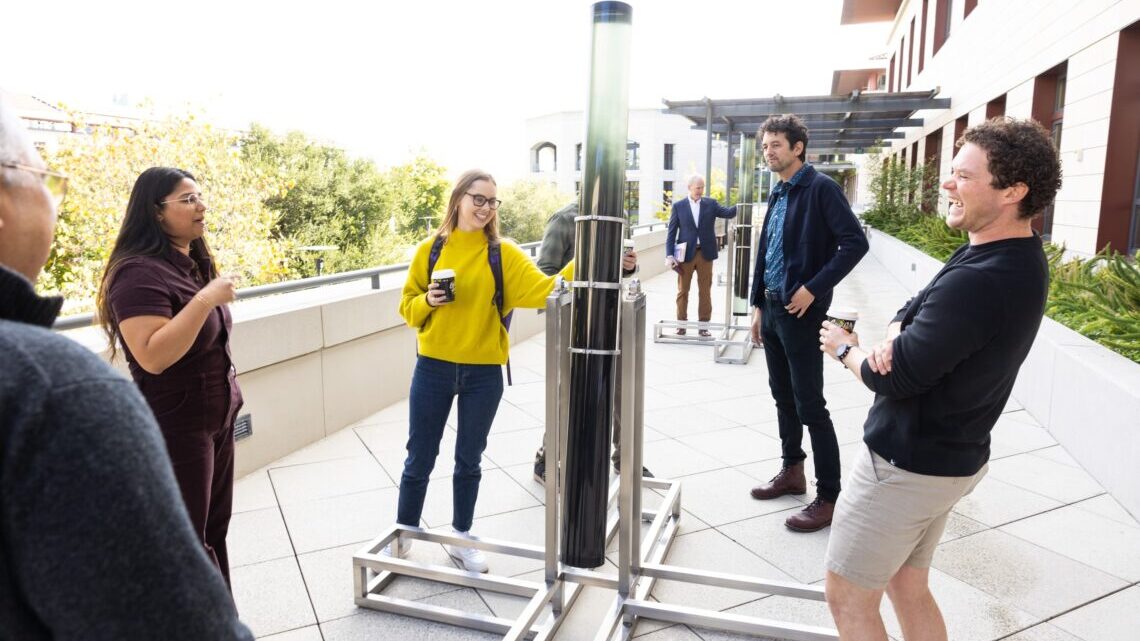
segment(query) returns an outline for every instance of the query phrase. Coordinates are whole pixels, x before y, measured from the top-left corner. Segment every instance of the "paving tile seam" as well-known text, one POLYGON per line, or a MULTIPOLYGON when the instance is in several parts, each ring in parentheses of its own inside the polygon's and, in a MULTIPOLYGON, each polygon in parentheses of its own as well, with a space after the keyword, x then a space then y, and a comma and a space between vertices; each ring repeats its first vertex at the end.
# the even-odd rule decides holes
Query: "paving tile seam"
MULTIPOLYGON (((1134 582, 1113 590, 1098 597, 1072 607, 1056 614, 1042 619, 1033 625, 1014 632, 995 641, 1009 638, 1034 627, 1049 623, 1059 618, 1083 608, 1113 596, 1140 584, 1140 582, 1134 582)), ((1066 629, 1056 626, 1065 633, 1083 640, 1086 639, 1066 629)))
POLYGON ((1002 460, 1021 455, 1032 455, 1043 460, 1074 469, 1079 469, 1086 472, 1083 468, 1076 467, 1055 461, 1046 457, 1041 456, 1034 453, 1060 446, 1056 442, 1055 444, 1018 452, 1011 453, 1001 456, 991 456, 990 461, 1002 460))
POLYGON ((354 427, 353 434, 380 468, 384 474, 394 485, 398 487, 398 481, 394 478, 380 461, 375 452, 369 447, 367 443, 357 430, 354 427))

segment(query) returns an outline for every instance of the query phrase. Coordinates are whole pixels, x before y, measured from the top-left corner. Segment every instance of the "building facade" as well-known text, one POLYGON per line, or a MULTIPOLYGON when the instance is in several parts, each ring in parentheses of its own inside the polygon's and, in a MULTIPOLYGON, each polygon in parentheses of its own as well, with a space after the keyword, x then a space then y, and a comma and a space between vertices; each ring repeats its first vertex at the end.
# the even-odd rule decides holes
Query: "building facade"
MULTIPOLYGON (((650 222, 665 203, 685 198, 687 179, 694 174, 705 176, 706 162, 705 132, 692 129, 691 123, 683 117, 666 114, 656 109, 630 109, 629 114, 625 208, 633 224, 650 222)), ((525 127, 530 176, 553 182, 562 192, 577 195, 582 175, 581 155, 585 140, 585 119, 582 110, 549 114, 528 119, 525 127)), ((727 146, 723 140, 713 140, 713 168, 725 167, 727 146)))
POLYGON ((1040 2, 1033 0, 845 0, 842 23, 892 21, 886 46, 888 91, 917 91, 937 88, 952 100, 951 109, 922 113, 926 123, 920 128, 903 129, 906 138, 890 142, 889 156, 910 166, 935 163, 941 180, 947 179, 957 140, 966 128, 998 115, 1036 119, 1051 131, 1061 155, 1064 184, 1053 207, 1035 224, 1041 234, 1078 255, 1091 255, 1107 246, 1134 254, 1140 247, 1140 0, 1082 0, 1078 2, 1040 2))

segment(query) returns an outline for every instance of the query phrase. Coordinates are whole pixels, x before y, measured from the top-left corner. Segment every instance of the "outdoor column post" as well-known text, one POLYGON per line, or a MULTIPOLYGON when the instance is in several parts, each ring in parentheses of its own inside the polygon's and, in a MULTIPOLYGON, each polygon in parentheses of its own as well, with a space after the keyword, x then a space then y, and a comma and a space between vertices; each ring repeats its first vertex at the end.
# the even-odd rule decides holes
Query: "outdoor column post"
POLYGON ((711 166, 712 144, 712 118, 713 112, 711 100, 705 96, 704 100, 706 108, 706 159, 705 186, 707 191, 711 191, 711 166))
POLYGON ((735 254, 734 269, 730 276, 730 289, 733 293, 729 306, 728 321, 730 325, 733 316, 748 316, 750 291, 749 282, 751 267, 750 263, 752 247, 753 223, 756 205, 755 198, 756 138, 742 131, 740 145, 738 203, 742 204, 738 208, 734 233, 735 239, 735 254))

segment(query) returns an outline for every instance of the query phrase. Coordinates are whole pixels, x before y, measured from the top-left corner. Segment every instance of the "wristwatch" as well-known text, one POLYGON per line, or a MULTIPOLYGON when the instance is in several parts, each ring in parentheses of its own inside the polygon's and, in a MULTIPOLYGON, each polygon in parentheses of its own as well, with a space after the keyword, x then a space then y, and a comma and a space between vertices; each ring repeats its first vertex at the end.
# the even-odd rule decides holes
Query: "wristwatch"
POLYGON ((851 350, 854 346, 850 344, 843 344, 838 347, 836 354, 836 359, 846 368, 847 366, 845 362, 844 363, 845 359, 851 350))

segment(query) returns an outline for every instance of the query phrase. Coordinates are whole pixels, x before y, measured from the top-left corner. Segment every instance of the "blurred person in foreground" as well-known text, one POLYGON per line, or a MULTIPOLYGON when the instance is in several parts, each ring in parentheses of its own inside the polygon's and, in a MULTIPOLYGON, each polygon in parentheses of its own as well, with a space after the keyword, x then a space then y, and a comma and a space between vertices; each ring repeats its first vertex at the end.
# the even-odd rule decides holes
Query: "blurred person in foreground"
POLYGON ((186 508, 203 547, 229 585, 229 568, 226 538, 231 517, 234 476, 234 421, 243 402, 229 348, 232 319, 227 305, 236 297, 231 278, 220 276, 204 235, 207 207, 195 177, 182 169, 154 166, 141 173, 133 187, 121 228, 110 256, 97 299, 100 321, 115 354, 117 343, 122 343, 132 378, 148 402, 161 429, 186 508))
POLYGON ((83 346, 51 331, 63 299, 37 296, 33 286, 50 253, 57 209, 66 190, 66 177, 48 170, 26 138, 20 120, 0 101, 0 493, 0 638, 13 640, 168 641, 252 640, 252 634, 240 623, 226 586, 196 539, 180 497, 161 436, 148 407, 134 386, 83 346))

